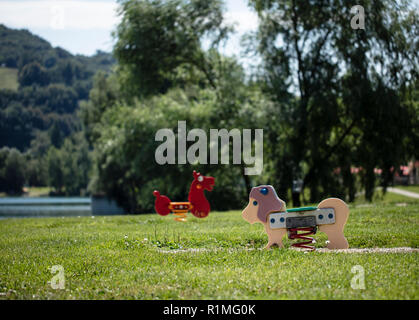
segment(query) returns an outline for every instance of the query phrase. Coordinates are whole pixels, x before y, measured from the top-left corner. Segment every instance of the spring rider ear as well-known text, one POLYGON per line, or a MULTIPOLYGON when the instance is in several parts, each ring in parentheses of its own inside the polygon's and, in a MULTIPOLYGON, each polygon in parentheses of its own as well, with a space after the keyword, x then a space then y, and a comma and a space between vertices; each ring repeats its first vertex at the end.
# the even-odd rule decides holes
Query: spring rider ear
POLYGON ((249 203, 242 213, 243 218, 250 223, 259 222, 263 224, 268 237, 268 243, 265 248, 269 248, 274 245, 283 248, 282 238, 287 233, 289 239, 303 240, 292 244, 293 247, 303 248, 315 251, 315 247, 308 245, 316 242, 313 238, 308 236, 315 234, 318 230, 325 233, 328 237, 329 242, 326 248, 333 249, 345 249, 349 247, 348 242, 345 237, 343 231, 349 215, 349 209, 345 202, 337 198, 329 198, 324 200, 316 207, 305 207, 290 209, 286 210, 285 203, 277 197, 275 190, 272 186, 266 185, 255 187, 251 190, 249 203))
POLYGON ((188 198, 188 202, 172 202, 167 196, 161 195, 159 191, 155 190, 152 194, 156 197, 155 204, 155 209, 158 214, 164 216, 173 213, 175 216, 174 220, 183 222, 187 221, 186 213, 190 211, 195 216, 199 218, 207 217, 210 211, 210 205, 204 194, 204 190, 211 191, 215 183, 215 178, 208 176, 204 176, 194 170, 193 175, 194 179, 191 185, 188 198))

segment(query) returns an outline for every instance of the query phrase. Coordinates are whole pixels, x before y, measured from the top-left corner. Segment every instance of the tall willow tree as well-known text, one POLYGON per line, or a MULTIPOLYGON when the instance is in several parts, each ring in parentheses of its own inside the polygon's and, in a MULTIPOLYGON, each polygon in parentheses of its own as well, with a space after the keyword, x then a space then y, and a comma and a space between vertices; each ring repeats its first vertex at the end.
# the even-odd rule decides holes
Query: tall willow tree
POLYGON ((214 76, 210 63, 206 57, 202 46, 205 41, 212 48, 226 38, 231 28, 225 24, 223 14, 223 2, 219 0, 120 0, 120 13, 122 20, 114 34, 117 40, 114 50, 115 55, 119 63, 121 78, 129 97, 142 97, 166 92, 170 88, 174 86, 178 80, 173 75, 178 67, 185 66, 184 71, 188 71, 192 78, 194 72, 198 71, 204 75, 204 79, 196 77, 194 80, 207 82, 202 85, 209 85, 215 89, 214 76))
POLYGON ((272 156, 277 160, 274 177, 279 181, 282 196, 286 198, 286 191, 291 187, 293 179, 302 178, 305 186, 310 189, 310 201, 316 201, 323 196, 331 194, 353 198, 355 193, 354 177, 351 173, 351 166, 362 166, 361 181, 367 197, 371 200, 376 186, 374 168, 383 168, 382 183, 385 188, 391 181, 392 169, 409 158, 409 147, 418 137, 413 134, 418 115, 411 102, 407 101, 405 91, 418 77, 418 14, 407 1, 377 0, 356 1, 365 11, 365 29, 353 29, 350 24, 355 14, 351 12, 351 5, 345 0, 250 0, 250 4, 258 13, 260 24, 255 37, 256 49, 263 61, 262 74, 268 91, 277 102, 276 121, 277 134, 272 134, 272 156))

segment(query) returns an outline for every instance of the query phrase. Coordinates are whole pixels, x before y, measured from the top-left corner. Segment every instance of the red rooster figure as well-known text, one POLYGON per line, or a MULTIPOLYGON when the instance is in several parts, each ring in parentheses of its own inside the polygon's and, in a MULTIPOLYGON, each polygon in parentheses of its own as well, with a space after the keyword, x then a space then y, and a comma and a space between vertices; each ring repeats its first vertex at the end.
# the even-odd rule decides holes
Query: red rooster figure
POLYGON ((180 221, 186 221, 186 213, 189 211, 195 216, 199 218, 207 217, 210 211, 210 205, 204 194, 204 190, 211 191, 215 183, 215 178, 208 176, 204 176, 194 170, 193 173, 194 179, 191 185, 188 198, 188 202, 171 202, 167 196, 161 195, 159 191, 155 190, 153 193, 156 198, 155 203, 155 209, 158 214, 165 216, 172 212, 172 213, 176 215, 175 220, 180 221))

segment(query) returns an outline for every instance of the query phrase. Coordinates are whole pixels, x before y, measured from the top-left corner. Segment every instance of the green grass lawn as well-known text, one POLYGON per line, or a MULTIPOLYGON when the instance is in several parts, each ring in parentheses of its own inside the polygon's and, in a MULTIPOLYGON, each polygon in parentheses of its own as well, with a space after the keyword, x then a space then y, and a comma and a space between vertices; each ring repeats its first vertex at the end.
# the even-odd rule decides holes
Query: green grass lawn
POLYGON ((29 197, 47 197, 52 190, 52 188, 50 187, 29 187, 27 188, 26 189, 27 192, 26 196, 29 197))
POLYGON ((18 70, 13 68, 10 68, 0 67, 0 89, 6 89, 17 90, 18 88, 18 70))
MULTIPOLYGON (((22 196, 29 197, 47 197, 52 190, 52 188, 50 187, 26 187, 22 190, 24 191, 24 195, 22 196)), ((3 192, 0 192, 0 198, 9 197, 15 197, 15 195, 11 195, 3 192)))
MULTIPOLYGON (((134 216, 122 216, 62 218, 14 219, 0 220, 0 299, 419 299, 419 253, 372 253, 300 252, 289 248, 290 240, 285 240, 286 249, 261 250, 268 240, 260 224, 250 225, 241 218, 240 211, 212 212, 207 219, 193 218, 190 214, 186 223, 176 222, 170 216, 164 217, 153 214, 134 216), (54 275, 48 269, 54 265, 63 265, 65 276, 65 289, 52 289, 49 282, 54 275), (357 265, 363 266, 365 273, 365 289, 351 289, 351 280, 355 275, 350 270, 357 265)), ((351 248, 396 247, 419 248, 419 202, 404 202, 403 206, 396 206, 398 199, 383 204, 371 206, 353 205, 345 232, 351 248)), ((318 247, 325 247, 326 236, 319 232, 316 236, 318 247)))
MULTIPOLYGON (((419 200, 414 198, 404 196, 399 194, 393 193, 387 191, 383 196, 382 190, 379 189, 375 191, 373 198, 373 202, 372 204, 366 200, 364 195, 359 195, 361 196, 356 197, 355 201, 353 205, 357 206, 360 205, 372 206, 378 203, 381 205, 394 205, 398 206, 400 205, 415 204, 419 204, 419 200)), ((408 191, 414 192, 413 190, 404 189, 408 191)))

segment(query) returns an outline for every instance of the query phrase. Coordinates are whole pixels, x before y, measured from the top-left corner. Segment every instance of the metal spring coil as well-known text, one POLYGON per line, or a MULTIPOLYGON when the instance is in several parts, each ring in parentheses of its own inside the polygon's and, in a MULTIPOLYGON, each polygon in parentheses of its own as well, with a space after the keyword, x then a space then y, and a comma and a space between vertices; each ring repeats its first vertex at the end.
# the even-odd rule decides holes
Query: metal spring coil
POLYGON ((308 236, 316 233, 316 227, 307 227, 303 228, 290 228, 289 231, 289 239, 292 239, 305 240, 307 241, 302 241, 295 243, 292 244, 293 247, 303 248, 308 249, 312 251, 316 250, 314 246, 310 246, 309 244, 315 243, 315 242, 314 238, 308 236), (305 233, 297 233, 300 231, 305 231, 305 233))
POLYGON ((175 221, 184 222, 188 221, 187 220, 187 214, 188 210, 173 210, 174 218, 175 221))

